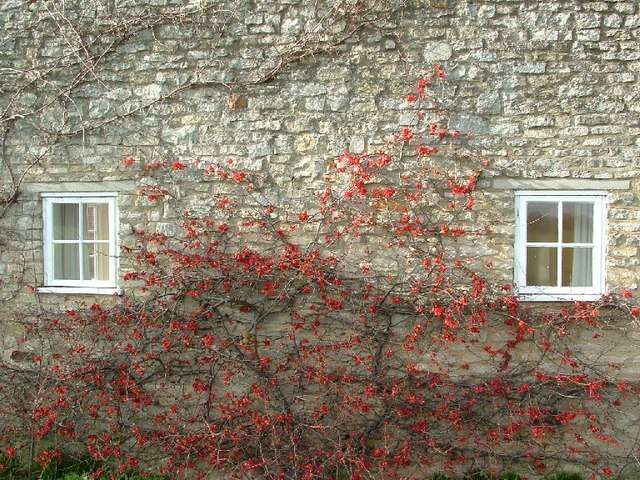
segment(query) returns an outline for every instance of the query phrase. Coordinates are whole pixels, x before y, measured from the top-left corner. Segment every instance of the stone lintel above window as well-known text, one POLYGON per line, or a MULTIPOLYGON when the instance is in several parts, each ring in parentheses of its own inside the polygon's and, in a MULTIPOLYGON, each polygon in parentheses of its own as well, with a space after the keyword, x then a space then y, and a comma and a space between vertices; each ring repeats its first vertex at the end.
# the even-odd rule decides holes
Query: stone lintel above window
POLYGON ((534 179, 507 177, 492 177, 489 184, 490 188, 501 190, 566 190, 570 191, 587 190, 599 190, 603 191, 620 190, 628 190, 630 187, 630 179, 592 179, 570 178, 550 178, 534 179))

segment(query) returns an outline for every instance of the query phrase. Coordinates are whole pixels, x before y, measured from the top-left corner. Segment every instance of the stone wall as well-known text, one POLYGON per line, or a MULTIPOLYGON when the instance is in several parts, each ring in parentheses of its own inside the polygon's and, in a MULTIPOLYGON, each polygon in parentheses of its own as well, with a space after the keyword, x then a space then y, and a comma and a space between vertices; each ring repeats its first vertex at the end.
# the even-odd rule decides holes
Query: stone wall
MULTIPOLYGON (((140 165, 158 160, 183 161, 196 171, 206 164, 233 156, 242 168, 269 173, 280 185, 279 199, 296 198, 301 202, 321 184, 327 161, 347 148, 357 153, 374 148, 406 118, 404 96, 420 73, 440 62, 450 75, 441 96, 453 112, 449 125, 471 136, 471 142, 492 160, 488 175, 481 180, 478 221, 495 226, 488 242, 472 252, 493 262, 498 280, 512 282, 513 256, 514 188, 610 189, 608 275, 609 287, 637 287, 640 275, 640 104, 638 84, 640 72, 640 8, 635 1, 535 0, 422 0, 403 7, 384 1, 390 19, 342 38, 350 22, 322 23, 332 3, 295 0, 257 0, 217 1, 191 5, 168 1, 80 1, 56 4, 10 0, 0 4, 0 106, 6 131, 3 142, 2 187, 5 193, 12 187, 7 162, 21 182, 18 197, 0 220, 0 311, 7 318, 36 305, 61 305, 93 298, 30 293, 22 287, 42 284, 41 191, 119 191, 121 244, 130 243, 132 228, 141 226, 171 233, 176 210, 142 201, 134 192, 149 181, 140 165), (269 71, 306 39, 323 39, 336 47, 291 62, 266 82, 269 71), (90 35, 115 19, 127 25, 127 32, 115 46, 90 35), (127 154, 139 160, 133 168, 125 168, 120 161, 127 154), (62 22, 65 14, 86 31, 73 30, 62 22), (150 24, 135 31, 135 15, 150 24), (152 20, 163 11, 169 18, 152 20)), ((206 204, 217 185, 198 181, 199 175, 185 174, 177 187, 186 209, 206 204)))
MULTIPOLYGON (((31 290, 43 284, 42 192, 118 192, 120 245, 132 245, 135 227, 173 234, 181 208, 203 209, 221 187, 214 180, 202 181, 202 171, 209 164, 234 157, 238 167, 268 175, 274 180, 273 201, 308 205, 313 191, 323 186, 328 161, 347 149, 357 153, 376 149, 400 125, 410 123, 405 96, 418 77, 439 62, 449 74, 440 96, 451 113, 449 127, 463 131, 471 146, 490 159, 489 171, 481 179, 473 225, 492 225, 487 241, 460 245, 463 254, 477 256, 493 265, 493 281, 509 285, 513 280, 514 190, 609 190, 607 279, 610 290, 624 286, 637 291, 640 278, 640 7, 635 0, 412 0, 370 0, 380 15, 370 26, 364 18, 346 17, 330 7, 338 0, 204 0, 190 3, 173 0, 101 0, 41 1, 3 0, 0 4, 0 196, 11 201, 0 205, 0 349, 5 360, 20 362, 20 330, 13 327, 26 313, 113 300, 106 296, 39 294, 31 290), (136 194, 140 188, 156 182, 143 168, 144 163, 183 161, 190 168, 174 175, 177 203, 150 203, 136 194), (137 159, 132 168, 122 165, 125 155, 137 159), (113 27, 113 35, 94 35, 113 27)), ((590 361, 620 365, 615 378, 636 378, 640 367, 637 330, 616 331, 594 346, 591 328, 573 335, 573 352, 590 361)), ((501 340, 502 331, 490 330, 471 348, 452 348, 439 359, 453 377, 497 372, 499 359, 492 364, 480 352, 484 345, 501 340)), ((544 358, 527 358, 534 349, 522 345, 521 358, 542 363, 544 358)), ((638 425, 636 409, 625 419, 626 425, 638 425)), ((132 268, 124 255, 120 275, 132 268)), ((637 428, 624 428, 630 437, 637 437, 637 428)))

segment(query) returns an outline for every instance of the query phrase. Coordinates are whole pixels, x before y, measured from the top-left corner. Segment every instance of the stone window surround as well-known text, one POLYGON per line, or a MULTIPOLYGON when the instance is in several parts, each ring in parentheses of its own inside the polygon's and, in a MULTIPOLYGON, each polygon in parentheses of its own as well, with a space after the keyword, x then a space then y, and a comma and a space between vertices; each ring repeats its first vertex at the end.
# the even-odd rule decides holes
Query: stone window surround
MULTIPOLYGON (((568 191, 548 190, 515 191, 516 222, 514 240, 514 281, 520 298, 525 301, 592 301, 597 300, 606 293, 607 219, 607 207, 608 195, 607 191, 573 190, 568 191), (586 201, 592 201, 594 205, 592 230, 593 234, 592 246, 593 250, 592 275, 592 286, 588 287, 536 286, 526 286, 526 280, 527 224, 527 202, 532 201, 559 203, 569 201, 586 201)), ((560 237, 556 240, 559 255, 565 243, 560 237)), ((559 259, 558 268, 558 276, 561 271, 561 263, 559 259)), ((562 228, 559 223, 558 230, 559 235, 562 228)), ((558 221, 563 222, 560 215, 558 221)))
POLYGON ((488 183, 492 189, 501 190, 542 190, 575 191, 590 190, 599 191, 626 190, 630 189, 630 180, 626 179, 592 179, 570 178, 554 178, 532 179, 498 176, 490 179, 488 183))
MULTIPOLYGON (((37 293, 79 294, 108 295, 121 294, 121 288, 117 285, 118 277, 118 225, 117 192, 97 191, 96 187, 105 185, 101 182, 93 183, 87 191, 79 191, 72 187, 80 187, 84 185, 63 182, 55 184, 28 184, 24 190, 33 192, 37 191, 42 199, 43 211, 43 232, 44 286, 37 288, 37 293), (110 261, 111 279, 107 281, 57 281, 55 285, 51 285, 49 279, 52 275, 52 254, 50 250, 52 226, 50 217, 51 213, 50 208, 54 199, 63 199, 68 202, 72 200, 85 201, 90 199, 101 200, 107 200, 110 206, 110 212, 111 216, 109 220, 110 232, 109 251, 113 256, 110 261), (58 188, 45 188, 54 186, 58 188)), ((90 182, 82 182, 86 185, 90 182)))
MULTIPOLYGON (((515 192, 522 191, 570 191, 576 193, 584 192, 589 190, 606 192, 615 191, 623 191, 631 189, 631 181, 628 179, 604 179, 582 178, 530 178, 498 176, 483 180, 479 185, 492 190, 510 190, 515 192)), ((521 296, 522 301, 561 302, 568 300, 557 298, 531 297, 521 296)), ((607 249, 606 232, 603 241, 604 250, 603 257, 605 265, 603 273, 606 277, 606 261, 607 249)), ((606 280, 603 279, 605 286, 602 293, 606 293, 606 280)), ((595 296, 592 300, 597 300, 600 296, 595 296)), ((515 263, 514 261, 514 281, 515 279, 515 263)))

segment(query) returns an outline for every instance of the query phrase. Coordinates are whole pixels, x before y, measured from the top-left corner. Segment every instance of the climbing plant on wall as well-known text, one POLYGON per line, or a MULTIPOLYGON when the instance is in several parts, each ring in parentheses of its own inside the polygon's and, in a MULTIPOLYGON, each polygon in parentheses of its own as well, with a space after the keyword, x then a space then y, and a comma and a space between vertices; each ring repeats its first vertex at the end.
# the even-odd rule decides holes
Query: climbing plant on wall
POLYGON ((592 303, 575 303, 556 308, 523 307, 509 285, 495 285, 490 279, 491 265, 456 247, 465 242, 484 242, 492 227, 481 223, 475 200, 487 160, 466 147, 464 136, 447 127, 447 114, 437 97, 447 74, 438 66, 408 90, 404 106, 412 118, 375 151, 356 154, 346 151, 329 163, 325 184, 305 205, 274 201, 269 176, 240 169, 233 157, 222 163, 153 162, 144 164, 132 155, 122 159, 123 165, 152 180, 138 192, 142 202, 174 204, 180 182, 198 180, 212 186, 210 208, 184 211, 175 236, 138 229, 135 244, 125 245, 123 255, 134 265, 124 276, 124 295, 112 306, 95 304, 57 314, 44 313, 26 330, 24 342, 34 346, 29 365, 2 364, 0 448, 8 457, 31 451, 43 465, 60 455, 63 446, 118 465, 121 470, 140 467, 176 478, 205 478, 214 470, 226 478, 310 479, 423 478, 429 471, 512 470, 541 475, 570 465, 596 476, 615 476, 633 461, 637 445, 626 437, 625 426, 637 405, 638 385, 616 377, 620 366, 607 361, 601 339, 636 326, 640 311, 627 291, 592 303), (573 348, 583 341, 593 346, 590 354, 573 348))
MULTIPOLYGON (((25 183, 64 181, 54 175, 66 166, 88 180, 86 173, 102 175, 88 165, 93 154, 101 157, 103 168, 119 172, 120 147, 137 144, 136 154, 159 138, 153 129, 143 126, 149 118, 199 97, 221 96, 213 102, 214 109, 235 111, 247 108, 247 100, 289 76, 296 65, 312 65, 321 59, 340 58, 350 45, 381 35, 396 38, 394 23, 408 4, 403 0, 328 0, 311 4, 272 6, 273 15, 254 14, 254 2, 243 0, 208 0, 191 4, 70 0, 65 2, 5 2, 0 11, 0 76, 0 247, 11 252, 3 261, 0 280, 0 304, 16 301, 25 283, 35 283, 34 278, 41 274, 40 262, 34 260, 34 246, 40 242, 32 221, 38 217, 25 190, 25 183), (280 20, 291 25, 274 35, 280 20), (304 23, 296 15, 304 9, 304 23), (68 155, 78 147, 80 156, 68 155), (142 140, 140 136, 150 136, 156 140, 142 140)), ((164 147, 147 155, 164 157, 174 153, 164 147)), ((164 125, 180 120, 174 115, 164 125)), ((62 176, 69 180, 73 175, 70 171, 62 176)))

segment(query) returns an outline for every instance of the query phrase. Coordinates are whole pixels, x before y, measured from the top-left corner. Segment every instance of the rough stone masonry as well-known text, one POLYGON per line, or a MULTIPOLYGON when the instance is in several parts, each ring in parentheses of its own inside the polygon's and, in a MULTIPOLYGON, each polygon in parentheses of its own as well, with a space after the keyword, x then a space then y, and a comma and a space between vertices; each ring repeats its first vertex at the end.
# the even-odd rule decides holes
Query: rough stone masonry
MULTIPOLYGON (((2 143, 0 187, 4 200, 0 222, 0 320, 13 319, 34 306, 60 306, 96 300, 85 296, 35 295, 23 287, 42 285, 42 192, 118 191, 120 243, 126 245, 135 226, 171 233, 178 213, 172 208, 148 204, 135 196, 138 188, 153 181, 141 173, 141 163, 177 159, 193 167, 233 156, 243 169, 267 172, 281 187, 283 195, 301 198, 321 184, 327 161, 348 148, 356 154, 375 147, 404 119, 404 95, 417 76, 438 62, 448 71, 448 86, 441 96, 453 111, 449 127, 461 130, 492 161, 490 173, 481 180, 480 212, 495 229, 489 241, 474 253, 491 260, 505 284, 513 280, 514 189, 593 189, 609 191, 607 280, 610 287, 637 287, 640 277, 640 88, 640 7, 636 1, 538 0, 423 0, 407 3, 381 2, 383 13, 374 23, 345 36, 354 21, 331 11, 332 2, 246 0, 201 2, 108 0, 60 2, 5 0, 0 5, 0 113, 2 143), (331 47, 295 57, 312 40, 331 47), (124 169, 121 159, 129 154, 139 160, 137 168, 124 169)), ((213 184, 187 180, 178 186, 185 209, 206 205, 213 184)), ((5 353, 18 341, 5 331, 5 353)))
MULTIPOLYGON (((201 182, 202 167, 232 157, 242 169, 267 173, 278 185, 274 201, 291 198, 303 205, 309 194, 322 185, 328 161, 347 149, 357 153, 375 149, 400 124, 407 123, 405 95, 419 75, 440 62, 449 75, 441 97, 452 113, 449 126, 462 131, 491 162, 489 173, 481 179, 477 210, 480 222, 494 227, 486 243, 466 246, 468 252, 494 264, 495 281, 510 284, 514 277, 514 190, 608 190, 607 283, 611 290, 624 286, 637 292, 640 276, 640 6, 636 0, 460 0, 370 1, 374 9, 358 19, 334 8, 338 0, 96 0, 46 1, 0 0, 0 349, 6 363, 23 361, 18 324, 25 313, 112 300, 104 296, 33 293, 43 282, 43 247, 42 194, 53 192, 118 192, 120 245, 132 244, 134 227, 172 234, 181 211, 167 204, 146 202, 135 194, 142 187, 155 185, 141 166, 145 163, 180 160, 190 167, 176 187, 181 208, 197 209, 209 206, 216 182, 201 182), (122 165, 126 155, 137 159, 132 169, 122 165)), ((610 359, 623 365, 620 374, 636 378, 640 367, 637 345, 639 332, 628 332, 627 340, 611 340, 610 359)), ((459 360, 473 363, 476 358, 461 350, 459 360)), ((119 276, 131 268, 123 255, 119 276)), ((581 346, 588 351, 590 340, 586 333, 581 346)))

